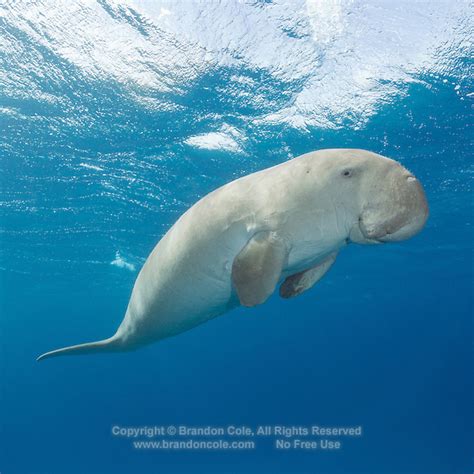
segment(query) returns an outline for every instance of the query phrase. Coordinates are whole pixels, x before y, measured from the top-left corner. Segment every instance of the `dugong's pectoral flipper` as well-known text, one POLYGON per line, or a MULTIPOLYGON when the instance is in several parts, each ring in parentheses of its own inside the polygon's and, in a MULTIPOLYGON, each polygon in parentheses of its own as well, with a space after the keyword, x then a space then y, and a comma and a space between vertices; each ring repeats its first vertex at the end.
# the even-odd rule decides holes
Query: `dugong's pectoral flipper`
POLYGON ((273 292, 277 283, 281 276, 282 269, 287 258, 287 250, 284 242, 280 239, 272 232, 267 231, 263 231, 254 235, 248 242, 234 260, 232 268, 232 282, 235 288, 241 304, 244 306, 254 306, 263 303, 273 292))
POLYGON ((325 275, 334 262, 337 256, 337 252, 334 252, 317 265, 305 271, 297 273, 286 278, 280 287, 279 293, 282 298, 290 298, 299 295, 311 287, 325 275))

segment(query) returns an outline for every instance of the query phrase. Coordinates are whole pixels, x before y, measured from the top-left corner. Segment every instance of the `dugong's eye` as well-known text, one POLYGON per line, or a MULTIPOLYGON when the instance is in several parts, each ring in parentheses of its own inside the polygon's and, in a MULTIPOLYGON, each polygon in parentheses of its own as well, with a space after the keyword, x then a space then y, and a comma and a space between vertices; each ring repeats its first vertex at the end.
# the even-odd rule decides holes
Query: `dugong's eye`
POLYGON ((351 169, 344 169, 341 173, 342 176, 346 178, 350 178, 352 176, 353 172, 351 169))

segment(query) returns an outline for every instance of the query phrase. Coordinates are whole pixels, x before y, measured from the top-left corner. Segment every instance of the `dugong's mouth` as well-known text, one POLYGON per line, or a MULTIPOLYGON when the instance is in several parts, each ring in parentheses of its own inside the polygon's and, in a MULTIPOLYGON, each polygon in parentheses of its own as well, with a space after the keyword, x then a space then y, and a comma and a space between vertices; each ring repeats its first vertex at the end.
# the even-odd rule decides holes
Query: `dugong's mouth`
POLYGON ((427 218, 428 217, 423 215, 413 219, 395 231, 393 232, 386 232, 385 235, 378 236, 376 240, 381 243, 385 243, 406 240, 419 233, 424 226, 427 218))
POLYGON ((419 233, 424 226, 428 217, 428 213, 427 208, 407 221, 403 219, 390 219, 376 224, 368 225, 365 221, 363 216, 360 216, 358 221, 351 230, 349 238, 353 243, 370 244, 383 244, 391 242, 396 242, 406 240, 419 233))
POLYGON ((402 241, 410 238, 419 233, 424 226, 428 217, 428 211, 426 206, 421 211, 415 215, 410 216, 409 220, 406 220, 406 216, 401 215, 376 225, 367 226, 362 217, 359 220, 358 226, 362 235, 367 243, 384 243, 402 241))

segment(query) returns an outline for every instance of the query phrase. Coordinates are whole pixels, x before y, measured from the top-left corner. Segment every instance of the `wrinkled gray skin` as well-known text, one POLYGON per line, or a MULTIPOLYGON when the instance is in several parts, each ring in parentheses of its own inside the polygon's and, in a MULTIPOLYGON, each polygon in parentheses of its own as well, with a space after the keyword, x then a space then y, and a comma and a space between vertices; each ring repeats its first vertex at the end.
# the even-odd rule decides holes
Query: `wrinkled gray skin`
POLYGON ((330 149, 309 153, 274 167, 240 178, 210 193, 185 212, 155 247, 145 263, 135 283, 125 317, 115 335, 105 340, 61 349, 44 354, 39 359, 60 355, 129 350, 186 331, 239 305, 250 306, 264 303, 280 282, 280 295, 286 298, 298 295, 316 283, 332 265, 340 249, 351 242, 361 244, 380 244, 408 239, 422 229, 428 217, 428 206, 422 186, 414 176, 397 162, 368 151, 352 149, 330 149))

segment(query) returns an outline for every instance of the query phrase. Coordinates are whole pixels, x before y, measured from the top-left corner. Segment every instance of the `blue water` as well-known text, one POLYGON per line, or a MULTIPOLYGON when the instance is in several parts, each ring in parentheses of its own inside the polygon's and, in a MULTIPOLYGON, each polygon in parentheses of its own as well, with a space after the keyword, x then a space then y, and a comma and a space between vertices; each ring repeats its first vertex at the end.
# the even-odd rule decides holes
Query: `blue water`
POLYGON ((0 473, 8 473, 465 473, 472 472, 473 413, 472 94, 468 41, 471 30, 468 3, 322 2, 129 2, 8 2, 2 18, 1 114, 0 473), (281 300, 276 294, 263 306, 234 311, 186 333, 132 353, 60 358, 37 363, 34 358, 49 349, 110 336, 121 321, 138 271, 157 241, 184 211, 206 193, 238 177, 312 150, 335 147, 354 147, 372 150, 400 161, 418 177, 425 187, 432 214, 423 232, 411 240, 381 247, 351 245, 342 252, 332 270, 314 289, 293 300, 281 300), (133 448, 133 440, 112 435, 113 426, 163 426, 363 426, 361 437, 343 438, 341 450, 277 450, 273 438, 257 437, 255 450, 165 450, 133 448))

